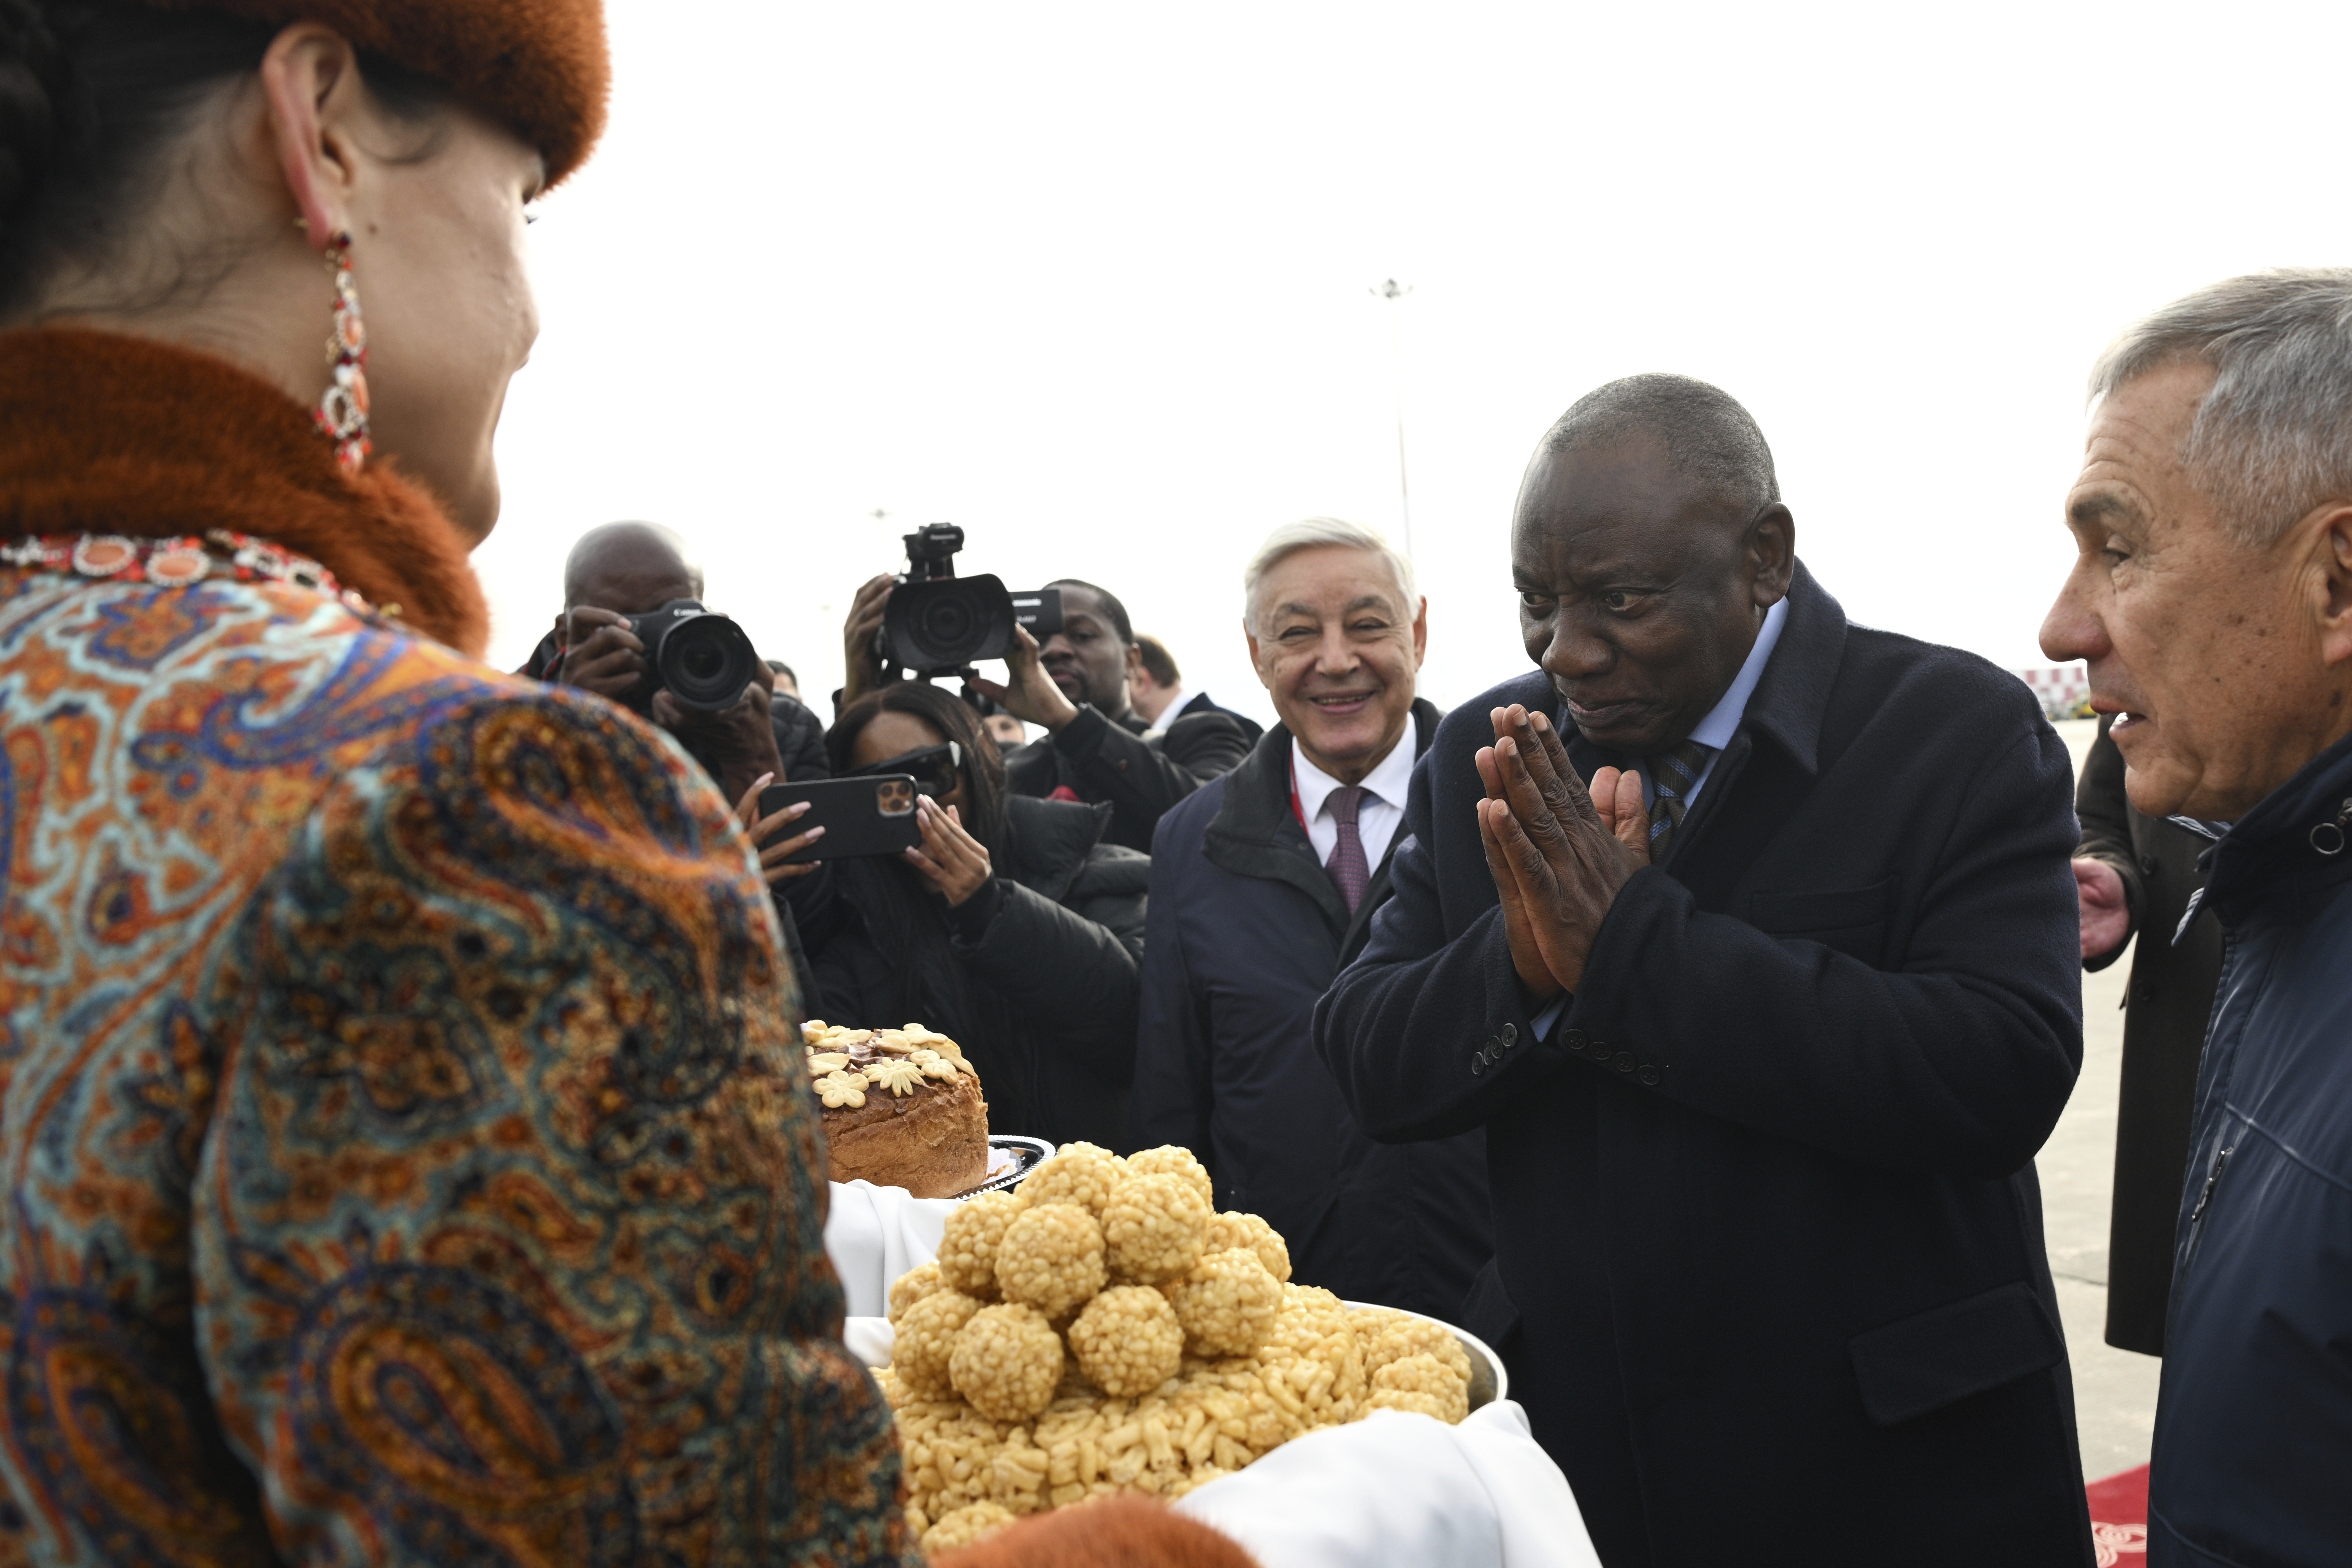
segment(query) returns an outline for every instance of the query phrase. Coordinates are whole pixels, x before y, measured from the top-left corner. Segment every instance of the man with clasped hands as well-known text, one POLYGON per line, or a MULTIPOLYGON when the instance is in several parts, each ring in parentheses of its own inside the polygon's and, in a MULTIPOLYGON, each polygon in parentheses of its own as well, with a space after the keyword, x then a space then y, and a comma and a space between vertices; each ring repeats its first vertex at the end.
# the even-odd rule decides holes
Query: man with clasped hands
POLYGON ((1738 402, 1704 382, 1651 375, 1605 385, 1573 406, 1539 444, 1518 496, 1511 546, 1527 648, 1540 666, 1448 716, 1413 778, 1391 903, 1316 1013, 1316 1043, 1372 1137, 1406 1142, 1486 1127, 1498 1257, 1464 1309, 1468 1327, 1496 1340, 1541 1443, 1564 1468, 1609 1568, 1753 1562, 2084 1564, 2092 1556, 2065 1360, 2032 1162, 2074 1085, 2081 1051, 2071 767, 2024 685, 1969 654, 1853 625, 1800 561, 1764 437, 1738 402))

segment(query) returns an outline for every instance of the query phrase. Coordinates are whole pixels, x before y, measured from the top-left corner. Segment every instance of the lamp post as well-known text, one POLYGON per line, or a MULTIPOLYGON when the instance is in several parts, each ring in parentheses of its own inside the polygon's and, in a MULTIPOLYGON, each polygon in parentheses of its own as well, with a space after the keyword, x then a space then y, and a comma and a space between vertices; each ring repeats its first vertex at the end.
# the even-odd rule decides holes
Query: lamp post
POLYGON ((1413 557, 1406 447, 1399 311, 1402 299, 1412 290, 1391 277, 1370 288, 1371 295, 1388 300, 1395 401, 1402 549, 1409 559, 1413 557))

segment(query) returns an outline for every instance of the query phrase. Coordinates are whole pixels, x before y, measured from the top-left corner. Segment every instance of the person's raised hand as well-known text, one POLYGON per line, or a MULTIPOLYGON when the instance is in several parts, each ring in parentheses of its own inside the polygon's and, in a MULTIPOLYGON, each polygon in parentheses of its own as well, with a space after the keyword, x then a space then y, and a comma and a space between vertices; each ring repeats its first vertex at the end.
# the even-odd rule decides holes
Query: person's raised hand
POLYGON ((761 797, 767 787, 776 780, 772 773, 754 779, 737 804, 735 815, 759 853, 759 863, 764 879, 770 886, 808 875, 818 868, 815 860, 788 863, 787 858, 815 843, 827 831, 821 824, 797 835, 782 836, 782 829, 811 810, 814 802, 803 800, 792 803, 765 817, 760 814, 761 797))
POLYGON ((970 684, 1017 719, 1040 725, 1051 731, 1059 731, 1076 717, 1078 711, 1042 667, 1039 645, 1027 628, 1016 626, 1014 644, 1007 651, 1008 681, 1005 685, 977 678, 970 684))
POLYGON ((2077 884, 2080 917, 2081 958, 2086 961, 2107 955, 2121 946, 2129 933, 2129 912, 2122 876, 2110 863, 2095 858, 2081 857, 2071 862, 2077 884))
POLYGON ((958 810, 954 807, 941 808, 928 796, 918 796, 918 818, 922 847, 903 852, 909 865, 944 896, 950 907, 959 907, 972 896, 990 880, 993 869, 988 851, 961 826, 958 810))
MULTIPOLYGON (((1480 836, 1503 912, 1507 939, 1516 973, 1533 1009, 1538 1009, 1561 993, 1563 984, 1549 971, 1535 939, 1527 899, 1497 837, 1493 816, 1497 813, 1507 815, 1507 807, 1496 798, 1477 801, 1480 836)), ((1488 771, 1492 752, 1480 752, 1482 775, 1488 771)), ((1490 789, 1499 789, 1499 784, 1490 781, 1490 789)))
POLYGON ((877 651, 877 642, 896 578, 887 572, 871 579, 860 586, 854 597, 844 628, 845 675, 842 701, 844 706, 890 681, 894 669, 877 651))
MULTIPOLYGON (((1619 889, 1643 863, 1599 813, 1547 719, 1517 704, 1493 712, 1497 742, 1477 753, 1477 765, 1491 799, 1481 806, 1484 824, 1496 840, 1500 861, 1489 866, 1513 876, 1525 906, 1528 935, 1557 985, 1572 993, 1580 985, 1591 946, 1619 889)), ((1621 806, 1625 797, 1622 777, 1612 795, 1621 806)))
POLYGON ((614 700, 625 700, 644 678, 646 669, 644 644, 632 629, 627 617, 608 610, 585 605, 573 608, 568 614, 567 645, 556 672, 556 682, 587 690, 614 700))

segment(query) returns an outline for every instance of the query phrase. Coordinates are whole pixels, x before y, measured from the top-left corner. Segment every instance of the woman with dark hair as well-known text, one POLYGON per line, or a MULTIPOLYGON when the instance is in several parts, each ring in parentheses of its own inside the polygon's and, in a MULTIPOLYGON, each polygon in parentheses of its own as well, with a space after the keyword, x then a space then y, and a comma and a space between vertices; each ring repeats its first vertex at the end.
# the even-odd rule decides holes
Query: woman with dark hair
MULTIPOLYGON (((599 0, 0 0, 0 1563, 915 1564, 889 1408, 841 1338, 844 1298, 823 1250, 825 1186, 779 927, 739 818, 674 747, 614 705, 486 668, 487 608, 467 557, 499 516, 493 432, 538 326, 522 256, 526 204, 583 161, 601 127, 608 72, 599 0)), ((1101 1560, 1091 1509, 1008 1530, 980 1561, 1101 1560)), ((1208 1531, 1156 1512, 1129 1523, 1177 1555, 1208 1531)))
POLYGON ((829 1020, 866 1027, 919 1022, 955 1037, 980 1070, 993 1131, 1115 1146, 1123 1139, 1128 1088, 1132 1077, 1149 857, 1103 841, 1110 808, 1009 794, 1000 754, 967 703, 930 684, 906 680, 852 702, 826 737, 835 775, 908 773, 917 779, 921 846, 898 862, 864 858, 835 862, 833 905, 804 936, 816 980, 814 1009, 829 1020))
POLYGON ((0 1425, 0 1562, 917 1562, 897 1500, 898 1458, 879 1390, 839 1341, 844 1301, 820 1249, 824 1194, 776 922, 737 817, 676 751, 621 709, 484 667, 488 613, 467 556, 499 517, 493 438, 505 392, 538 330, 521 244, 527 204, 584 159, 602 122, 608 69, 598 0, 0 0, 0 1322, 13 1371, 0 1425))

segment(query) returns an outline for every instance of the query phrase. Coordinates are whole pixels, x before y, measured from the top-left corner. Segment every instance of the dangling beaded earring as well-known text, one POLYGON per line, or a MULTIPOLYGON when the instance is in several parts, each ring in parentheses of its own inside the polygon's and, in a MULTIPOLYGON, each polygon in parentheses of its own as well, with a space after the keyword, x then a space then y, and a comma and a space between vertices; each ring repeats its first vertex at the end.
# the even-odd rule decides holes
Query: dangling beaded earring
POLYGON ((333 274, 336 298, 332 317, 332 330, 325 347, 333 375, 314 417, 320 429, 334 442, 338 462, 347 475, 357 475, 372 448, 369 432, 369 393, 365 375, 366 344, 365 329, 351 267, 351 236, 347 231, 338 231, 324 249, 324 259, 333 274))

